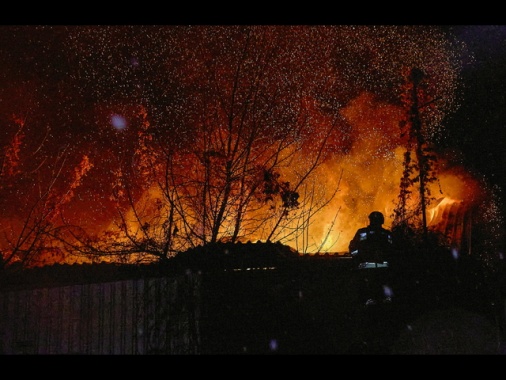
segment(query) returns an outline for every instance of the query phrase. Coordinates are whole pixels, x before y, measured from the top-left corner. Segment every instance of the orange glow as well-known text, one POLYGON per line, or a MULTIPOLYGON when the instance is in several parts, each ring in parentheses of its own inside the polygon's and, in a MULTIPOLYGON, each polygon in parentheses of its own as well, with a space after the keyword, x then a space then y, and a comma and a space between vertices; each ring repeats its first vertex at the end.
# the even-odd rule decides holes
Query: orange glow
MULTIPOLYGON (((370 94, 363 94, 352 102, 341 112, 352 127, 353 143, 350 150, 343 154, 339 154, 339 149, 333 149, 337 152, 328 159, 318 172, 314 179, 328 195, 337 188, 337 193, 330 203, 316 218, 309 234, 309 253, 315 253, 314 249, 320 247, 319 252, 347 252, 348 244, 357 229, 368 224, 367 215, 374 210, 382 211, 386 217, 385 228, 391 228, 391 218, 397 199, 402 171, 402 156, 404 149, 399 138, 399 122, 402 118, 402 110, 393 106, 376 102, 370 94), (338 181, 342 172, 342 182, 338 181)), ((443 171, 439 173, 439 184, 431 184, 431 193, 445 200, 429 208, 428 225, 433 228, 445 227, 441 220, 449 215, 437 215, 448 203, 455 202, 460 205, 472 202, 475 193, 478 189, 470 175, 461 168, 459 174, 443 171)), ((297 249, 303 247, 302 240, 288 243, 297 249)), ((416 190, 414 196, 412 202, 416 202, 416 190)))
MULTIPOLYGON (((302 254, 345 253, 355 230, 368 224, 367 215, 375 209, 385 214, 385 227, 391 229, 403 174, 416 166, 403 165, 408 139, 399 125, 423 125, 424 142, 436 144, 446 116, 455 110, 462 50, 437 28, 421 26, 238 26, 124 27, 56 28, 63 38, 53 39, 52 28, 43 27, 24 32, 42 42, 40 53, 28 53, 21 62, 32 63, 34 55, 45 59, 37 81, 10 74, 3 108, 27 111, 28 119, 16 115, 3 124, 10 141, 0 147, 3 160, 0 169, 0 252, 5 258, 38 256, 38 263, 106 261, 135 262, 169 256, 204 243, 220 241, 269 241, 287 244, 302 254), (413 124, 412 109, 419 110, 403 74, 416 68, 422 70, 428 78, 418 86, 421 121, 413 124), (59 64, 55 65, 47 51, 58 52, 59 64), (8 88, 22 85, 19 95, 8 88)), ((466 213, 487 191, 463 168, 438 151, 436 181, 427 184, 433 199, 427 206, 428 227, 446 234, 459 245, 466 213)), ((27 70, 28 78, 36 78, 31 64, 24 68, 5 59, 8 70, 27 70)), ((417 188, 413 188, 406 206, 413 208, 418 202, 417 188)))
MULTIPOLYGON (((349 242, 358 228, 368 224, 367 215, 374 210, 380 210, 385 216, 385 228, 391 228, 393 212, 399 191, 399 185, 402 172, 403 154, 405 149, 399 136, 399 123, 404 116, 402 108, 376 101, 371 94, 364 93, 343 108, 342 115, 351 127, 351 138, 340 143, 339 134, 331 139, 332 144, 327 148, 325 161, 310 177, 303 188, 298 189, 301 201, 300 209, 290 211, 294 219, 274 239, 292 247, 302 254, 329 253, 346 253, 349 242), (311 208, 330 200, 318 213, 305 220, 311 208), (309 227, 300 229, 302 223, 308 223, 309 227), (301 231, 297 234, 288 233, 297 229, 301 231)), ((428 227, 448 233, 458 243, 462 230, 449 231, 449 226, 459 222, 454 218, 462 218, 467 206, 471 204, 479 191, 476 181, 462 168, 445 169, 442 163, 437 182, 428 186, 436 200, 429 205, 427 212, 428 227)), ((296 183, 302 172, 301 168, 307 166, 309 152, 304 149, 297 153, 290 169, 281 174, 291 183, 296 183)), ((156 205, 156 199, 162 199, 162 195, 155 186, 146 191, 138 201, 144 211, 156 205)), ((142 233, 141 225, 135 221, 131 209, 127 214, 129 234, 134 235, 142 233)), ((266 225, 264 230, 240 240, 266 241, 265 232, 272 226, 266 225)), ((331 123, 330 119, 320 118, 315 121, 321 123, 331 123)), ((417 202, 417 193, 414 189, 411 204, 417 202)), ((116 227, 112 224, 106 229, 115 231, 116 227)), ((225 223, 223 227, 225 232, 230 226, 225 223)), ((184 164, 181 170, 190 170, 184 164)))

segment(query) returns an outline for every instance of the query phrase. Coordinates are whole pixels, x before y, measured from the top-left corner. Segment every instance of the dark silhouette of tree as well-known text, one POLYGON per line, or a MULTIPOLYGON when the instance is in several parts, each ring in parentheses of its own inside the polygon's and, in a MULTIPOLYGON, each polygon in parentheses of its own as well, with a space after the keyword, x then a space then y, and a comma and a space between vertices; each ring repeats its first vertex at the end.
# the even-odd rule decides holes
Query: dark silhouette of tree
POLYGON ((0 179, 0 205, 3 211, 12 217, 2 219, 2 227, 0 241, 0 263, 2 268, 16 264, 23 268, 44 265, 48 263, 61 262, 66 261, 63 247, 59 242, 66 224, 62 219, 65 207, 74 196, 77 188, 81 185, 83 178, 92 166, 87 156, 83 156, 81 162, 73 166, 68 163, 69 154, 65 147, 50 161, 43 155, 43 147, 47 142, 49 134, 49 128, 44 136, 31 150, 25 140, 30 137, 25 127, 26 119, 19 117, 13 117, 13 121, 16 126, 15 132, 9 143, 2 149, 0 179), (18 196, 17 208, 16 212, 5 212, 7 208, 12 207, 13 196, 18 196), (21 188, 37 188, 35 193, 19 191, 21 188))
POLYGON ((323 107, 313 100, 314 96, 326 97, 331 77, 320 75, 322 64, 331 67, 330 51, 310 45, 311 37, 319 35, 319 31, 301 27, 227 26, 223 27, 196 27, 184 29, 185 38, 167 63, 178 86, 171 104, 167 105, 168 120, 161 124, 152 118, 149 107, 140 107, 139 114, 141 119, 133 168, 124 167, 117 172, 113 197, 117 203, 118 217, 115 228, 98 238, 87 235, 84 230, 74 229, 77 243, 72 248, 85 254, 121 257, 163 259, 190 248, 222 241, 234 242, 253 239, 296 238, 301 235, 293 232, 309 229, 309 220, 330 201, 323 191, 310 190, 311 200, 302 200, 302 186, 318 180, 320 188, 325 185, 316 175, 319 167, 328 156, 327 144, 340 120, 327 104, 323 107), (305 223, 297 223, 302 217, 305 223))
POLYGON ((437 158, 427 137, 427 133, 424 129, 424 123, 422 115, 423 108, 432 105, 434 100, 428 100, 427 89, 424 82, 425 76, 424 72, 418 68, 412 68, 407 78, 403 100, 405 106, 408 110, 407 119, 400 124, 401 130, 401 136, 406 142, 406 149, 403 162, 403 174, 400 181, 400 189, 397 206, 394 211, 394 217, 393 228, 402 231, 414 230, 421 231, 424 243, 428 243, 427 208, 433 199, 429 185, 437 180, 436 166, 437 158), (409 207, 408 203, 412 199, 413 189, 416 185, 418 189, 418 198, 414 207, 409 207))

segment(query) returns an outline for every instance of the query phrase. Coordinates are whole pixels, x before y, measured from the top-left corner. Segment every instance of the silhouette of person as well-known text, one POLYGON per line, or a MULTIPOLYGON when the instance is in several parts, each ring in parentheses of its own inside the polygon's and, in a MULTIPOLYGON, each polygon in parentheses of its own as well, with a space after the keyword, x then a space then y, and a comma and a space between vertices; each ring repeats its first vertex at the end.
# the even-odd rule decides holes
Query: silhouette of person
POLYGON ((389 273, 390 259, 393 252, 394 246, 393 236, 390 230, 383 228, 384 221, 384 217, 382 213, 378 211, 374 211, 369 214, 369 225, 358 229, 349 245, 349 252, 355 263, 354 268, 359 272, 359 296, 366 306, 374 305, 380 301, 385 302, 391 302, 393 294, 389 282, 389 273))

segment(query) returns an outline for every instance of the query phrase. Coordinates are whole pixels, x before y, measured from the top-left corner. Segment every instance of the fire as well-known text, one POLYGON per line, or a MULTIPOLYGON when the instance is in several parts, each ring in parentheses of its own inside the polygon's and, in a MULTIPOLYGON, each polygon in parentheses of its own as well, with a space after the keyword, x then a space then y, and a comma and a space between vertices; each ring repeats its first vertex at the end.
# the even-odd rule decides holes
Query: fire
MULTIPOLYGON (((339 153, 339 148, 334 149, 337 153, 331 156, 320 169, 315 179, 329 198, 331 193, 337 190, 336 194, 311 225, 307 238, 301 237, 286 243, 305 253, 330 252, 347 253, 349 242, 358 228, 368 224, 367 215, 374 210, 381 211, 385 216, 385 228, 391 228, 392 217, 399 191, 403 156, 405 149, 399 136, 399 123, 402 119, 403 112, 401 108, 376 101, 371 94, 365 93, 353 100, 341 113, 352 126, 352 146, 343 153, 339 153)), ((461 167, 454 167, 440 158, 440 170, 437 183, 430 185, 431 194, 437 195, 428 208, 428 225, 433 230, 448 234, 455 244, 459 244, 462 233, 462 219, 467 209, 479 196, 480 190, 477 181, 461 167), (449 231, 450 226, 455 226, 453 231, 449 231)), ((416 190, 414 193, 411 205, 417 201, 416 190)))
MULTIPOLYGON (((42 47, 40 57, 49 57, 53 42, 63 64, 75 64, 52 76, 53 63, 41 71, 41 78, 60 78, 62 84, 47 83, 45 87, 23 90, 20 97, 7 96, 13 102, 3 104, 9 113, 24 107, 31 119, 15 118, 5 125, 11 142, 1 146, 4 160, 0 175, 2 210, 0 250, 4 256, 37 248, 51 262, 54 254, 84 247, 93 253, 102 247, 109 255, 108 260, 142 259, 150 254, 169 257, 179 251, 210 241, 279 241, 304 254, 346 252, 354 231, 368 223, 367 214, 376 209, 386 216, 385 228, 390 228, 398 199, 407 143, 399 124, 407 121, 410 95, 420 92, 426 141, 437 143, 437 134, 444 130, 443 117, 454 110, 461 50, 435 28, 423 26, 324 26, 238 26, 124 27, 63 28, 60 36, 72 36, 61 45, 48 34, 43 34, 51 44, 42 47), (423 71, 428 79, 413 92, 406 91, 403 72, 415 68, 423 71), (64 231, 79 241, 73 245, 62 244, 64 231), (61 116, 46 118, 54 107, 61 116)), ((426 206, 429 226, 449 234, 456 243, 461 239, 466 210, 483 197, 481 185, 463 168, 439 151, 437 181, 429 184, 433 200, 426 206)), ((33 83, 12 75, 12 88, 33 83)), ((417 203, 416 188, 412 191, 409 207, 417 203)), ((30 32, 46 32, 45 27, 30 32)))
MULTIPOLYGON (((403 110, 399 107, 377 101, 370 93, 364 93, 348 104, 342 111, 342 115, 351 127, 351 139, 343 143, 334 138, 325 161, 311 176, 304 187, 299 189, 301 203, 298 209, 289 211, 293 219, 274 239, 292 247, 303 254, 330 253, 342 253, 347 252, 349 242, 357 229, 368 223, 367 216, 372 210, 379 210, 386 216, 385 227, 391 228, 393 212, 398 195, 405 147, 399 136, 399 123, 403 116, 403 110), (320 208, 319 212, 311 216, 311 208, 320 208)), ((427 211, 428 225, 434 230, 446 233, 458 244, 462 234, 461 224, 467 205, 472 203, 478 189, 476 182, 463 168, 447 167, 442 163, 437 183, 431 185, 431 193, 437 195, 427 211), (450 226, 456 226, 451 232, 450 226)), ((156 205, 163 201, 163 193, 154 185, 141 196, 135 208, 155 212, 156 205)), ((303 167, 306 163, 309 152, 303 149, 296 156, 292 166, 295 170, 283 172, 283 176, 291 183, 296 183, 303 167)), ((130 237, 142 234, 142 225, 136 218, 131 208, 125 218, 130 237)), ((260 229, 255 233, 238 240, 265 241, 267 237, 264 230, 260 229)), ((223 224, 223 231, 232 230, 232 222, 223 224)), ((415 190, 411 204, 417 201, 415 190)), ((107 229, 118 229, 112 223, 107 229)), ((157 223, 153 217, 148 223, 157 223)), ((159 218, 158 223, 163 223, 165 219, 159 218)), ((318 120, 323 123, 329 120, 318 120)))
MULTIPOLYGON (((382 211, 385 216, 385 228, 391 227, 393 213, 398 195, 405 147, 399 135, 399 123, 404 116, 402 108, 377 100, 371 93, 363 93, 342 109, 340 115, 349 127, 348 135, 338 128, 335 134, 330 136, 325 159, 306 181, 304 186, 297 189, 300 196, 300 206, 290 211, 291 221, 271 239, 288 245, 302 254, 331 253, 341 254, 347 252, 349 242, 357 229, 368 224, 367 215, 374 210, 382 211)), ((431 193, 437 196, 427 209, 428 226, 432 229, 447 234, 454 244, 459 245, 464 231, 464 219, 466 211, 481 195, 478 183, 465 169, 441 158, 437 183, 431 184, 431 193)), ((158 186, 154 184, 140 192, 141 187, 135 189, 138 195, 133 195, 131 207, 124 208, 122 220, 110 218, 96 219, 91 225, 94 234, 108 238, 115 245, 126 245, 133 241, 141 242, 146 228, 162 237, 166 236, 169 210, 164 202, 165 196, 158 186)), ((289 183, 297 183, 312 153, 310 145, 294 154, 293 163, 281 174, 289 183)), ((74 185, 67 194, 73 197, 71 208, 73 215, 97 214, 94 210, 100 210, 101 215, 113 215, 114 203, 102 203, 102 208, 89 209, 89 202, 80 202, 82 196, 74 197, 80 191, 74 185)), ((271 225, 267 224, 250 235, 237 237, 237 241, 265 241, 271 225)), ((55 243, 53 249, 47 253, 45 263, 62 259, 60 247, 55 243)), ((226 220, 222 227, 222 241, 233 229, 233 221, 226 220)), ((94 260, 76 256, 69 256, 63 260, 67 262, 87 262, 94 260)), ((320 118, 314 130, 323 129, 332 121, 328 118, 320 118)), ((141 251, 130 254, 130 260, 142 260, 144 255, 141 251)), ((260 210, 251 212, 248 218, 253 219, 261 216, 260 210)), ((153 247, 163 247, 164 241, 153 241, 153 247)), ((111 256, 100 261, 115 261, 117 257, 111 256)), ((188 173, 188 168, 182 165, 181 170, 188 173)), ((412 202, 417 201, 415 192, 412 202)))

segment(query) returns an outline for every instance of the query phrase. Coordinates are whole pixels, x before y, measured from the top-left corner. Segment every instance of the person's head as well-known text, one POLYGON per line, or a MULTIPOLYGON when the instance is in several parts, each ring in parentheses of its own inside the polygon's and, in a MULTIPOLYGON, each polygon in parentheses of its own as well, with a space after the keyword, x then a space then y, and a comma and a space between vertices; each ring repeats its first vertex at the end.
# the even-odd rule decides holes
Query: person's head
POLYGON ((370 223, 371 226, 382 226, 384 223, 384 216, 381 212, 377 211, 373 211, 368 216, 370 223))

